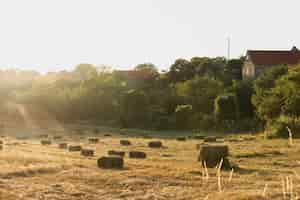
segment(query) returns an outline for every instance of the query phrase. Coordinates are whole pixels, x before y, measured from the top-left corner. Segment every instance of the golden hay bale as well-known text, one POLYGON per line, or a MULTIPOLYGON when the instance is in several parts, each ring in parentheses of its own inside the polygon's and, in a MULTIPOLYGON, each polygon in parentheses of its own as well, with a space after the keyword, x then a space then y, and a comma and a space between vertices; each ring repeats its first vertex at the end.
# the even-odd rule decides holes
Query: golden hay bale
POLYGON ((186 137, 177 137, 176 140, 179 141, 186 141, 186 137))
POLYGON ((118 156, 123 157, 125 156, 125 152, 124 151, 120 151, 110 150, 108 151, 108 155, 114 156, 118 156))
POLYGON ((41 140, 41 144, 44 145, 51 145, 52 144, 51 140, 41 140))
POLYGON ((66 143, 61 143, 57 146, 61 149, 67 149, 68 148, 68 144, 66 143))
POLYGON ((128 146, 132 144, 131 143, 129 140, 120 140, 120 144, 124 146, 128 146))
POLYGON ((99 138, 98 138, 92 137, 94 138, 88 138, 88 142, 92 144, 95 144, 99 142, 99 138))
POLYGON ((72 152, 77 151, 81 151, 82 149, 83 148, 79 145, 70 145, 68 148, 69 151, 72 152))
POLYGON ((82 149, 81 151, 81 155, 85 156, 90 157, 94 156, 94 150, 92 149, 82 149))
POLYGON ((206 162, 206 166, 211 168, 217 166, 223 158, 223 162, 222 167, 229 168, 230 166, 227 156, 229 155, 229 149, 227 145, 205 145, 205 144, 200 146, 200 151, 198 159, 198 161, 202 162, 202 164, 203 166, 205 161, 206 162))
POLYGON ((208 136, 204 138, 204 142, 216 142, 217 141, 217 137, 215 136, 208 136))
POLYGON ((162 142, 160 141, 150 141, 148 144, 149 147, 152 148, 161 148, 162 146, 162 142))
POLYGON ((129 154, 129 158, 133 158, 144 159, 146 158, 146 153, 145 152, 137 151, 130 151, 129 154))
POLYGON ((122 169, 124 164, 124 161, 122 157, 114 156, 105 156, 100 158, 99 158, 97 162, 97 164, 99 168, 108 169, 122 169))

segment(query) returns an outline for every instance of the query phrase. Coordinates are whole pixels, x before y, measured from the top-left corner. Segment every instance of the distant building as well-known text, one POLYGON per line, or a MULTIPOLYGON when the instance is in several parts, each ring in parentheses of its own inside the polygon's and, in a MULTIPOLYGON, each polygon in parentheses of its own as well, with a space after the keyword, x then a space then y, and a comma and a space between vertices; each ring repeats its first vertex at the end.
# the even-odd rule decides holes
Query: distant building
POLYGON ((290 50, 248 50, 246 56, 242 69, 242 75, 243 79, 253 79, 260 75, 261 74, 267 69, 271 67, 282 65, 296 65, 300 63, 300 51, 295 46, 290 50))

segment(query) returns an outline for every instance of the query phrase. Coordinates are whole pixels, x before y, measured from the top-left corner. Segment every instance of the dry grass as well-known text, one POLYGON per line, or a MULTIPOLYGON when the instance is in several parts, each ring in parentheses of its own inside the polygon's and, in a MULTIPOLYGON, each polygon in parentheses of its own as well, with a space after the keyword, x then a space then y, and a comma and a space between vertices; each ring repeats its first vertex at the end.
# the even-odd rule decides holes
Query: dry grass
POLYGON ((66 136, 66 143, 80 144, 84 147, 94 149, 96 156, 92 158, 81 157, 80 152, 70 152, 58 148, 56 144, 45 146, 40 145, 38 139, 30 139, 25 141, 8 138, 4 140, 6 144, 4 150, 0 152, 0 199, 6 199, 10 200, 17 199, 49 199, 53 200, 86 199, 92 200, 105 199, 132 199, 149 200, 156 199, 160 200, 177 199, 208 199, 219 200, 228 199, 232 200, 253 199, 296 199, 300 191, 300 165, 299 160, 300 140, 294 138, 292 149, 287 140, 236 140, 236 142, 228 142, 230 150, 230 161, 239 166, 229 171, 220 171, 220 165, 213 169, 204 169, 197 160, 198 152, 195 145, 202 141, 196 140, 189 140, 182 142, 171 139, 160 139, 166 148, 152 149, 147 147, 148 142, 154 139, 144 139, 131 136, 127 138, 116 134, 112 137, 102 137, 98 144, 89 144, 86 138, 93 136, 88 134, 82 138, 66 136), (127 152, 131 150, 143 151, 147 153, 147 159, 142 160, 130 159, 125 155, 125 170, 104 170, 97 168, 96 161, 99 156, 106 155, 108 150, 122 150, 127 152), (128 139, 132 142, 132 146, 120 146, 119 139, 128 139))

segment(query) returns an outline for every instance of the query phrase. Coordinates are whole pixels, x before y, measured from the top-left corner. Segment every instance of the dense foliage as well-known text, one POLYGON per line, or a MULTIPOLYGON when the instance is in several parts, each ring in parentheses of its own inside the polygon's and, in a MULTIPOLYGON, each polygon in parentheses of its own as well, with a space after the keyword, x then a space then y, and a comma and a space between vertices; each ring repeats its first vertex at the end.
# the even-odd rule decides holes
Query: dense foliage
POLYGON ((256 80, 254 86, 255 90, 255 94, 252 100, 255 106, 258 117, 265 122, 266 129, 271 135, 276 136, 288 136, 288 128, 292 131, 294 135, 299 137, 300 125, 300 83, 300 66, 292 67, 288 68, 287 66, 280 66, 273 69, 269 71, 263 76, 256 80))
POLYGON ((215 58, 201 57, 195 57, 189 60, 183 59, 177 59, 166 72, 159 72, 157 67, 150 63, 139 64, 131 70, 113 70, 105 66, 96 66, 89 64, 80 64, 72 71, 52 72, 44 75, 31 71, 6 70, 0 71, 0 92, 1 96, 0 107, 0 116, 7 119, 24 120, 24 116, 40 120, 52 118, 62 123, 81 121, 86 121, 127 128, 162 129, 216 130, 235 131, 252 131, 260 124, 272 127, 279 126, 283 127, 287 125, 294 129, 300 113, 299 107, 300 101, 300 93, 297 92, 300 86, 300 71, 297 67, 289 71, 287 67, 277 67, 263 75, 255 81, 241 81, 241 69, 243 58, 230 60, 220 57, 215 58))

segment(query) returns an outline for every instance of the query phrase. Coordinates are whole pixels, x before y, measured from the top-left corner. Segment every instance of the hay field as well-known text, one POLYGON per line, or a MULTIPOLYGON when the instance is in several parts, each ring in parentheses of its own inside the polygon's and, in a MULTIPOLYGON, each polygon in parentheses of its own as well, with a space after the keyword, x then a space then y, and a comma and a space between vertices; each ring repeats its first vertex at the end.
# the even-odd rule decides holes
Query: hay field
POLYGON ((173 138, 164 139, 158 138, 147 139, 140 137, 121 135, 114 132, 111 137, 103 137, 105 133, 101 132, 96 135, 101 141, 97 144, 88 144, 87 138, 96 134, 75 135, 65 134, 62 140, 72 144, 77 144, 94 149, 96 155, 91 158, 81 156, 79 152, 70 152, 56 147, 61 140, 54 141, 50 146, 41 146, 40 139, 37 135, 27 138, 17 138, 8 134, 1 139, 5 142, 4 148, 0 153, 0 199, 11 200, 19 199, 30 200, 36 199, 59 200, 79 200, 83 199, 94 200, 118 200, 122 199, 135 200, 172 200, 213 199, 219 200, 228 199, 232 200, 251 199, 284 199, 290 199, 290 193, 295 200, 300 190, 300 140, 293 140, 293 146, 289 148, 287 140, 265 140, 258 137, 254 140, 242 139, 246 136, 228 136, 223 139, 230 149, 230 161, 236 165, 233 171, 222 171, 221 176, 217 176, 217 169, 208 169, 208 178, 205 171, 197 160, 198 152, 195 145, 203 142, 201 140, 189 139, 185 141, 177 141, 173 138), (126 150, 124 170, 105 170, 97 167, 97 158, 107 154, 107 150, 126 150), (131 150, 139 150, 147 153, 147 159, 141 160, 128 158, 127 152, 131 150), (147 148, 147 143, 153 140, 159 140, 163 142, 164 148, 156 149, 147 148), (132 146, 122 146, 118 143, 120 139, 127 139, 132 142, 132 146))

